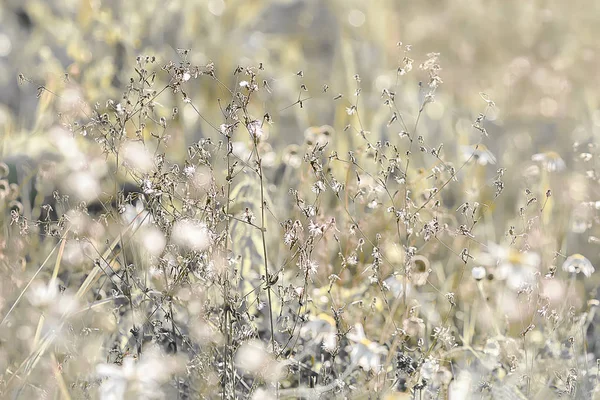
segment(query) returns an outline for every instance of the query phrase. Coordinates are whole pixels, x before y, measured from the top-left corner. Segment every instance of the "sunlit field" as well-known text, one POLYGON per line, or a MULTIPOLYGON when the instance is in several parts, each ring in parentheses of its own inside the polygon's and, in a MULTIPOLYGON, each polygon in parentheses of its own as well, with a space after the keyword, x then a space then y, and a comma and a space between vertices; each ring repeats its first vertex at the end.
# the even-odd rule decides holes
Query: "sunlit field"
POLYGON ((533 1, 251 0, 6 0, 0 9, 0 398, 13 399, 555 399, 600 399, 600 325, 597 264, 600 260, 600 105, 599 2, 533 1))

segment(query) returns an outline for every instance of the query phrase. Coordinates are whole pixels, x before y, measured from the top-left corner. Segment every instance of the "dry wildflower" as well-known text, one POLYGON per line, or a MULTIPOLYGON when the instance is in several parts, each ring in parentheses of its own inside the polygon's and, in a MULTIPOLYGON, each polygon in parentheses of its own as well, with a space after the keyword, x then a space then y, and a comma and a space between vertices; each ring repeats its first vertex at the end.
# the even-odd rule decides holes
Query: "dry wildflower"
POLYGON ((263 132, 262 123, 258 120, 255 120, 248 122, 247 127, 249 133, 253 140, 258 140, 263 137, 263 132))
POLYGON ((319 180, 313 184, 312 189, 311 187, 312 192, 318 195, 326 190, 326 187, 323 181, 319 180))
POLYGON ((4 178, 8 177, 10 170, 7 164, 3 162, 0 162, 0 179, 4 179, 4 178))
POLYGON ((410 258, 410 263, 407 272, 409 275, 411 283, 416 286, 422 286, 427 283, 427 279, 431 271, 430 267, 430 263, 428 259, 421 255, 416 255, 410 258))
MULTIPOLYGON (((55 270, 44 265, 2 328, 2 337, 17 337, 16 345, 29 353, 33 336, 47 349, 60 349, 56 356, 68 394, 74 397, 94 397, 88 387, 100 386, 100 398, 352 397, 360 387, 382 396, 393 390, 424 398, 496 396, 503 387, 524 388, 531 396, 569 382, 569 390, 585 388, 591 375, 567 369, 587 364, 573 358, 586 350, 569 327, 590 321, 576 307, 561 306, 570 286, 555 273, 556 267, 541 266, 542 250, 571 232, 596 234, 600 201, 593 201, 600 178, 594 163, 600 147, 587 141, 576 149, 569 196, 554 196, 559 223, 541 220, 540 209, 546 187, 549 172, 566 168, 563 160, 545 153, 531 161, 517 157, 539 139, 519 134, 507 144, 501 135, 489 135, 494 147, 503 150, 511 168, 485 171, 497 159, 484 145, 459 146, 474 135, 480 139, 497 113, 493 100, 483 93, 475 122, 455 116, 455 104, 442 104, 454 94, 448 93, 433 105, 440 78, 439 54, 433 53, 415 63, 402 46, 397 71, 374 68, 381 75, 373 76, 360 57, 356 59, 363 76, 348 83, 334 78, 336 93, 322 94, 319 63, 303 63, 316 69, 287 79, 273 75, 261 64, 236 67, 232 78, 223 67, 192 65, 193 60, 215 57, 210 48, 198 56, 181 49, 181 58, 154 72, 152 57, 140 56, 135 73, 120 97, 74 113, 61 109, 61 128, 53 128, 49 136, 61 157, 52 166, 34 165, 15 179, 0 162, 0 209, 4 210, 4 236, 0 235, 0 258, 5 269, 0 308, 6 311, 39 265, 28 264, 57 259, 55 270), (107 361, 98 366, 95 383, 78 370, 78 343, 90 338, 98 342, 93 358, 107 361), (59 310, 74 311, 66 301, 77 288, 83 311, 66 323, 59 310), (100 188, 99 201, 83 205, 77 188, 66 185, 70 178, 88 194, 100 188), (122 179, 135 181, 137 198, 125 199, 119 188, 122 179), (450 134, 454 121, 461 136, 455 155, 438 143, 457 139, 450 134), (166 351, 183 355, 186 369, 170 370, 166 351), (521 183, 531 187, 521 211, 512 205, 521 183), (44 341, 53 329, 66 338, 64 349, 44 341), (561 383, 547 372, 553 362, 574 361, 559 371, 561 383), (339 91, 357 96, 342 106, 330 99, 339 91), (161 347, 160 356, 146 360, 151 342, 161 347), (484 243, 507 230, 506 243, 484 243), (526 336, 511 340, 499 336, 506 331, 517 337, 520 330, 526 336), (267 131, 273 119, 281 121, 280 129, 267 131), (405 75, 412 69, 420 83, 405 75), (57 279, 44 282, 58 269, 57 279), (471 279, 459 279, 470 270, 471 279), (284 364, 290 373, 280 374, 284 364)), ((0 348, 0 363, 15 371, 3 384, 13 393, 19 384, 43 397, 45 373, 50 352, 25 365, 22 350, 0 348)), ((594 261, 572 255, 562 267, 569 273, 591 275, 594 261)), ((303 25, 302 1, 281 5, 303 25)), ((39 82, 40 110, 57 85, 39 82)), ((248 38, 251 54, 265 42, 258 31, 248 38)), ((13 124, 0 109, 0 123, 12 137, 13 124)), ((309 14, 321 19, 328 8, 315 3, 309 14)), ((222 14, 223 0, 208 1, 212 14, 222 14)), ((509 120, 488 128, 496 132, 512 126, 509 120)), ((279 42, 270 40, 268 53, 275 53, 279 42)), ((590 340, 586 351, 597 354, 597 345, 590 340)), ((594 282, 578 282, 584 294, 594 282)), ((596 246, 600 239, 588 235, 585 239, 596 246)), ((74 84, 80 73, 69 71, 74 84)), ((462 47, 461 59, 472 51, 462 47)))
POLYGON ((402 329, 404 330, 409 337, 414 338, 420 338, 424 336, 425 330, 425 325, 424 320, 415 316, 411 316, 403 321, 402 329))
POLYGON ((452 333, 450 327, 434 327, 433 333, 433 337, 435 338, 448 350, 457 346, 455 342, 455 337, 452 333))

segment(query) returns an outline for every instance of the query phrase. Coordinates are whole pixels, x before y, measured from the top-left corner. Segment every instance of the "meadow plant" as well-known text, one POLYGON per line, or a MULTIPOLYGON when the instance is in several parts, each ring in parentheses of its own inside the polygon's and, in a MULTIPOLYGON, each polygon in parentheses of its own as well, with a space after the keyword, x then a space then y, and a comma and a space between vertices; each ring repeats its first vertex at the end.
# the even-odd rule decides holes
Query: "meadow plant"
MULTIPOLYGON (((597 200, 596 143, 576 143, 570 152, 533 154, 522 169, 502 164, 491 149, 488 116, 498 112, 495 102, 484 92, 468 129, 446 133, 426 111, 435 104, 444 79, 440 53, 413 56, 411 46, 398 43, 398 63, 385 72, 389 86, 376 93, 355 74, 350 88, 309 84, 300 70, 283 84, 269 76, 269 65, 256 61, 225 72, 212 63, 194 65, 189 50, 179 49, 179 60, 164 63, 152 56, 139 56, 121 97, 90 105, 74 101, 47 133, 49 149, 16 174, 18 161, 6 159, 0 166, 0 319, 0 392, 8 398, 257 398, 492 398, 592 398, 599 391, 600 347, 595 330, 598 301, 587 293, 595 267, 568 238, 571 232, 589 232, 589 245, 597 245, 597 200), (316 102, 332 109, 334 117, 306 125, 303 132, 281 121, 316 102), (207 130, 181 153, 184 133, 176 122, 193 112, 207 130), (191 94, 198 90, 212 90, 218 99, 207 114, 191 94), (567 164, 576 178, 565 184, 567 164), (507 187, 506 178, 512 176, 521 186, 507 187)), ((38 96, 65 97, 38 84, 38 96)), ((33 80, 21 75, 22 85, 36 85, 33 80)))

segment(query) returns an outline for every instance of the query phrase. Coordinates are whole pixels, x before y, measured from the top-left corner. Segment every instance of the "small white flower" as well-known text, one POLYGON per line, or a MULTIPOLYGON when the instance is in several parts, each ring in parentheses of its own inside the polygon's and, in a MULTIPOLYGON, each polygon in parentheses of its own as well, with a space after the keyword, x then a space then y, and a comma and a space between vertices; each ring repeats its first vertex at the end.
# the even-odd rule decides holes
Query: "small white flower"
POLYGON ((474 146, 461 146, 461 151, 465 160, 472 159, 478 164, 483 166, 496 163, 496 157, 482 144, 474 146))
POLYGON ((300 335, 307 340, 310 339, 312 343, 320 344, 325 351, 329 352, 333 352, 337 346, 337 333, 335 320, 331 316, 322 313, 315 317, 311 317, 311 320, 301 328, 300 335))
POLYGON ((317 224, 311 220, 309 223, 308 227, 310 235, 313 236, 323 235, 324 229, 322 225, 317 224))
POLYGON ((326 187, 322 180, 320 180, 314 183, 311 189, 314 193, 318 194, 325 191, 326 189, 326 187))
POLYGON ((438 371, 439 369, 439 365, 438 361, 430 357, 422 364, 420 372, 421 373, 421 377, 427 381, 430 381, 438 371))
POLYGON ((40 281, 36 281, 31 285, 31 289, 27 292, 27 296, 31 304, 36 307, 46 307, 52 305, 56 300, 59 294, 58 285, 50 285, 43 283, 40 281))
POLYGON ((576 274, 582 272, 586 277, 590 277, 594 273, 595 269, 592 264, 587 258, 580 254, 573 254, 566 259, 562 266, 562 269, 567 272, 576 274))
POLYGON ((362 325, 358 323, 355 326, 353 331, 349 332, 347 336, 351 341, 355 342, 352 347, 351 357, 352 363, 361 367, 366 371, 373 370, 377 372, 382 366, 384 358, 387 354, 387 349, 383 346, 366 338, 362 325))
POLYGON ((472 277, 476 280, 478 281, 483 279, 486 275, 486 271, 485 267, 481 266, 477 266, 472 268, 472 277))
POLYGON ((307 270, 309 275, 315 275, 318 270, 318 263, 312 260, 311 259, 308 263, 307 270))
POLYGON ((147 149, 143 143, 139 141, 128 141, 122 146, 121 150, 123 154, 123 159, 127 167, 133 168, 143 173, 149 173, 154 167, 154 162, 152 154, 147 149))
POLYGON ((259 373, 268 361, 269 355, 264 343, 256 339, 253 339, 243 344, 237 351, 235 356, 236 364, 239 368, 251 373, 259 373))
POLYGON ((205 224, 195 220, 189 219, 184 219, 176 222, 173 226, 171 238, 174 243, 186 249, 194 251, 202 251, 209 247, 211 243, 211 232, 205 224))
POLYGON ((288 245, 288 246, 295 242, 297 240, 297 236, 294 232, 290 231, 289 231, 284 234, 284 244, 288 245))
POLYGON ((188 165, 184 167, 183 172, 184 175, 189 178, 193 176, 196 170, 196 167, 192 165, 188 165))
POLYGON ((494 274, 495 278, 501 281, 505 281, 510 288, 517 290, 525 284, 532 284, 535 280, 535 274, 538 269, 541 262, 540 255, 534 252, 519 251, 508 245, 501 245, 494 243, 488 243, 487 252, 479 255, 478 259, 483 265, 494 269, 494 274))
POLYGON ((248 223, 252 223, 254 222, 256 218, 253 212, 248 208, 246 208, 242 215, 242 219, 246 222, 248 223))
POLYGON ((553 151, 548 152, 535 154, 531 157, 532 161, 540 162, 544 168, 549 172, 558 172, 562 171, 566 169, 566 165, 564 161, 559 154, 553 151))
POLYGON ((374 209, 378 207, 379 206, 379 202, 375 199, 372 200, 372 201, 368 203, 367 207, 370 209, 374 209))
POLYGON ((143 353, 140 360, 136 361, 133 357, 126 357, 121 365, 103 363, 96 366, 96 375, 104 379, 99 389, 100 400, 117 400, 129 398, 135 398, 158 399, 164 397, 160 389, 163 383, 167 382, 173 373, 180 368, 176 359, 169 357, 163 355, 161 351, 156 348, 150 348, 143 353))
POLYGON ((132 228, 135 230, 139 227, 147 225, 153 222, 153 219, 149 211, 145 209, 144 205, 142 200, 138 199, 135 203, 135 205, 130 204, 126 204, 120 211, 122 220, 126 226, 133 224, 132 228))
POLYGON ((157 257, 161 254, 164 249, 166 245, 166 239, 164 235, 160 229, 155 226, 144 221, 147 225, 143 229, 138 236, 138 241, 145 250, 152 256, 157 257))

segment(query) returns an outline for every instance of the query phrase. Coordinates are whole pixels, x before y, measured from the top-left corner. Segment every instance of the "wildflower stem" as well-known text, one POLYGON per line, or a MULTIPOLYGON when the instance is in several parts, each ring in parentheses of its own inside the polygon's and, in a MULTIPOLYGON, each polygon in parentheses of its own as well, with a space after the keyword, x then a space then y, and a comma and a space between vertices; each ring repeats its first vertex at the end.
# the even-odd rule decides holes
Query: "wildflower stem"
POLYGON ((253 136, 254 150, 256 155, 258 172, 260 183, 261 213, 261 229, 262 246, 265 270, 265 276, 269 307, 269 314, 271 337, 272 350, 274 355, 276 355, 276 351, 274 333, 274 328, 272 308, 272 299, 269 270, 268 265, 268 258, 265 232, 266 234, 266 221, 264 187, 264 179, 262 165, 262 161, 258 147, 258 142, 259 138, 255 135, 253 136))

